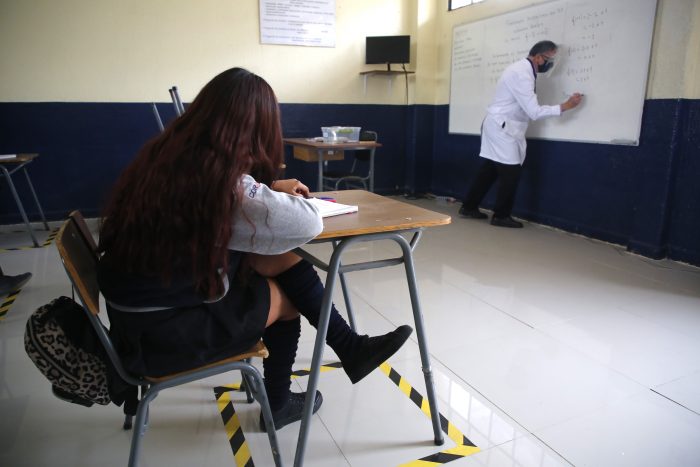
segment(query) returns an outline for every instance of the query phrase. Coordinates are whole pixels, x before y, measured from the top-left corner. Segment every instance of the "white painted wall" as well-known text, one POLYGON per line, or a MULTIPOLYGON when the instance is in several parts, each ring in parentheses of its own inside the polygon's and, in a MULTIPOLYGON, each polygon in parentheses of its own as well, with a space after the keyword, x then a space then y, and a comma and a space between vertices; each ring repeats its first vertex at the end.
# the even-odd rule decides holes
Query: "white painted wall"
MULTIPOLYGON (((242 66, 264 77, 274 88, 282 103, 351 103, 404 104, 406 100, 404 77, 369 77, 365 88, 360 72, 378 67, 364 65, 364 42, 367 35, 411 34, 412 38, 411 69, 417 72, 409 78, 409 103, 444 104, 448 103, 452 29, 454 25, 508 12, 543 0, 491 0, 451 12, 447 12, 447 0, 336 0, 336 48, 326 48, 266 45, 259 44, 258 0, 0 0, 0 102, 132 102, 169 101, 167 88, 177 84, 185 101, 190 101, 205 82, 220 71, 233 66, 242 66)), ((648 98, 700 98, 700 0, 659 0, 647 94, 648 98)))
POLYGON ((177 84, 185 101, 190 101, 201 87, 218 72, 233 66, 242 66, 262 76, 272 85, 282 102, 323 103, 403 103, 405 91, 396 78, 393 83, 382 78, 369 80, 366 93, 359 72, 373 68, 364 64, 365 35, 414 34, 416 0, 336 0, 336 48, 261 45, 259 41, 259 4, 254 0, 0 0, 0 101, 47 101, 128 102, 169 101, 168 88, 177 84))

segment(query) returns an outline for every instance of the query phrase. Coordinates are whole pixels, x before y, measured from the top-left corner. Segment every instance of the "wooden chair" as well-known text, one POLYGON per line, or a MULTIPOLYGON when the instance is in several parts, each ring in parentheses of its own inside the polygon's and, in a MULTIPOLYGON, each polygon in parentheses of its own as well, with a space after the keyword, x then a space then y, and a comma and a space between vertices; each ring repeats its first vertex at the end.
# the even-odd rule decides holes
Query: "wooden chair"
POLYGON ((74 210, 68 216, 71 220, 75 222, 76 226, 91 249, 94 252, 96 260, 99 257, 97 244, 82 214, 78 210, 74 210))
MULTIPOLYGON (((325 190, 338 190, 342 182, 347 188, 350 184, 360 187, 361 186, 364 190, 368 189, 367 183, 373 176, 371 165, 369 163, 371 155, 371 150, 355 150, 353 162, 350 171, 335 171, 329 170, 323 172, 323 186, 325 190), (358 170, 360 164, 369 166, 365 175, 361 174, 358 170)), ((367 130, 361 132, 359 141, 377 141, 378 137, 377 132, 367 130)))
MULTIPOLYGON (((94 328, 112 363, 121 377, 130 384, 143 388, 138 405, 129 458, 129 467, 138 465, 141 443, 147 427, 147 421, 150 402, 163 390, 233 370, 241 371, 254 397, 259 401, 266 426, 274 426, 272 415, 260 372, 246 360, 253 356, 265 358, 269 353, 261 341, 246 352, 215 363, 176 374, 158 378, 130 374, 124 368, 99 315, 99 289, 97 281, 97 264, 95 251, 79 226, 81 220, 71 217, 62 224, 55 242, 67 274, 94 328)), ((267 430, 273 456, 276 466, 282 466, 275 430, 267 430)))

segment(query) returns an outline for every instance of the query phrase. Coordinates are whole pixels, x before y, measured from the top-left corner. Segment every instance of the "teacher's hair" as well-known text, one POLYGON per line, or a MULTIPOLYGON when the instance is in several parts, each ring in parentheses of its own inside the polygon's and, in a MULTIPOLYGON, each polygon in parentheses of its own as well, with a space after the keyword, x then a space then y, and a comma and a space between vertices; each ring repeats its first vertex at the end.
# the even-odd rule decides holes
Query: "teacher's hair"
POLYGON ((536 55, 547 52, 557 49, 557 45, 553 42, 548 40, 538 41, 529 51, 529 56, 533 57, 536 55))
POLYGON ((278 103, 273 91, 264 79, 242 68, 232 68, 221 73, 206 84, 181 117, 173 121, 161 134, 147 142, 117 180, 103 214, 104 220, 100 234, 100 251, 107 251, 124 271, 160 278, 167 286, 175 274, 193 278, 196 289, 206 297, 215 297, 224 291, 217 269, 228 267, 227 246, 233 231, 232 214, 240 206, 241 198, 239 180, 245 174, 251 174, 259 181, 270 185, 276 176, 283 159, 283 146, 278 103))

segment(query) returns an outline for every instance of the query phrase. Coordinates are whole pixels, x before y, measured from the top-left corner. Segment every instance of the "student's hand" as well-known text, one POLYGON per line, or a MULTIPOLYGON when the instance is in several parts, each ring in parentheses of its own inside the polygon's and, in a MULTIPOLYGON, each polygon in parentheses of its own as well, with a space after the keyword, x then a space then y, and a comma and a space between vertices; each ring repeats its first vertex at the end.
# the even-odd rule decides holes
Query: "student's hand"
POLYGON ((296 179, 286 179, 284 180, 276 180, 271 184, 270 188, 277 192, 281 192, 296 196, 302 196, 307 198, 309 194, 309 188, 305 185, 296 179))
POLYGON ((564 111, 572 109, 578 106, 582 100, 583 94, 577 93, 572 94, 567 101, 561 104, 561 110, 564 111))

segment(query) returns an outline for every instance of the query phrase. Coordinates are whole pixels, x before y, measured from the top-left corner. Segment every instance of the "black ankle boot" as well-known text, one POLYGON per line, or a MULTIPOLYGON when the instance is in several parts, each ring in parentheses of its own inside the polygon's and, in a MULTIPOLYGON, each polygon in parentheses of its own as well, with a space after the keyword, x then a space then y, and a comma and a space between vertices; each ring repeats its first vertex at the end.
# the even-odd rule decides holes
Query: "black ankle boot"
MULTIPOLYGON (((291 423, 301 420, 303 414, 306 392, 300 393, 290 393, 288 401, 283 407, 278 410, 272 412, 275 429, 276 431, 291 423)), ((314 403, 313 412, 315 414, 322 404, 323 398, 320 391, 316 391, 314 403)), ((263 432, 267 432, 264 420, 261 412, 260 417, 260 427, 263 432)))
POLYGON ((371 337, 366 336, 362 336, 362 344, 359 351, 352 355, 341 360, 344 370, 353 384, 358 382, 370 373, 395 353, 405 342, 412 332, 412 328, 408 325, 404 325, 391 332, 384 335, 371 337))
MULTIPOLYGON (((332 304, 330 314, 326 342, 335 352, 343 364, 345 370, 353 384, 361 380, 397 351, 404 343, 413 330, 410 326, 401 326, 394 331, 382 336, 371 337, 359 335, 352 330, 332 304)), ((311 263, 303 259, 274 279, 297 309, 309 322, 313 326, 317 328, 324 291, 324 287, 311 263)))

